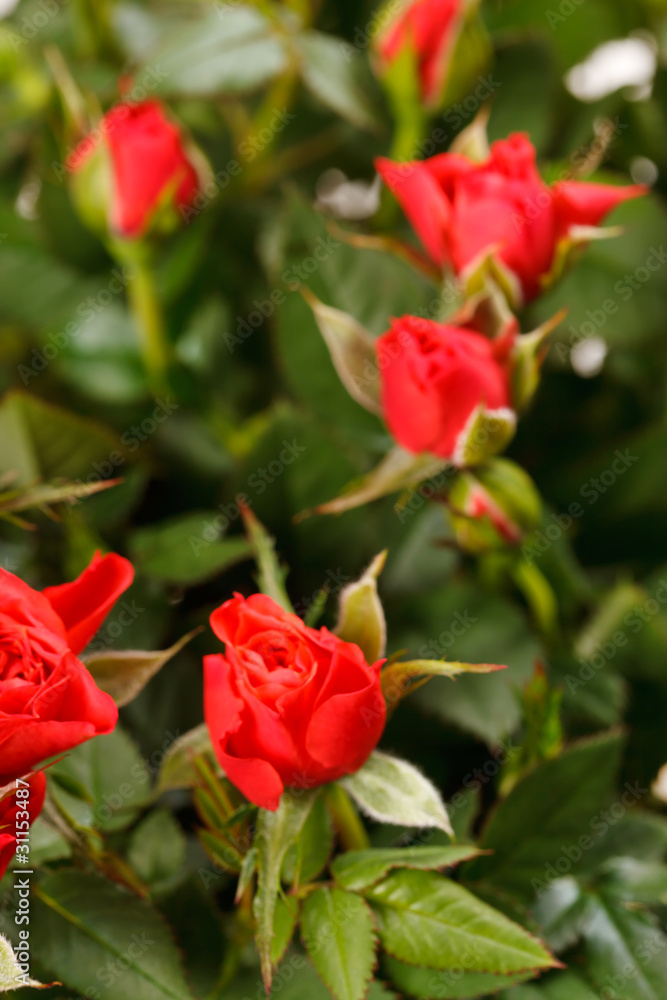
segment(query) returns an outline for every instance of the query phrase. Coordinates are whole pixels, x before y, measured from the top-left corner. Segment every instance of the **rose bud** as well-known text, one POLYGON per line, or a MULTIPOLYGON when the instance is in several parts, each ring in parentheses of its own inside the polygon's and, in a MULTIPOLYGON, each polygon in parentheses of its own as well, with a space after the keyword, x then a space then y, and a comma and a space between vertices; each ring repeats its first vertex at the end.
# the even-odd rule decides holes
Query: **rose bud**
POLYGON ((480 553, 519 546, 526 533, 538 527, 541 516, 541 502, 539 494, 530 476, 515 463, 504 458, 494 458, 472 473, 467 471, 458 476, 452 485, 448 498, 449 514, 460 548, 467 552, 480 553))
POLYGON ((440 154, 423 161, 401 164, 383 158, 376 161, 377 169, 400 203, 430 257, 438 266, 450 268, 465 281, 490 253, 509 277, 518 303, 534 298, 549 284, 550 271, 557 272, 562 250, 591 236, 584 227, 596 227, 617 204, 645 193, 646 187, 639 185, 622 187, 574 181, 560 181, 550 187, 543 182, 536 168, 535 150, 526 135, 515 133, 506 139, 494 142, 486 162, 478 163, 458 153, 440 154))
POLYGON ((369 666, 359 646, 342 640, 327 630, 307 627, 298 616, 286 612, 269 597, 258 593, 246 599, 237 594, 211 615, 212 630, 226 645, 225 654, 207 655, 204 660, 204 713, 216 756, 228 779, 252 802, 264 809, 276 810, 285 787, 311 788, 355 772, 362 766, 380 739, 387 716, 379 678, 383 659, 369 666))
POLYGON ((133 568, 127 560, 113 553, 102 557, 97 553, 88 568, 73 582, 47 588, 40 593, 6 570, 0 568, 0 786, 30 771, 33 767, 50 757, 68 750, 97 735, 111 733, 117 721, 118 711, 113 699, 97 687, 90 672, 77 657, 97 630, 116 600, 133 581, 133 568))
POLYGON ((430 106, 436 105, 443 92, 450 57, 459 32, 464 11, 464 0, 413 0, 403 5, 396 15, 376 38, 374 46, 379 76, 383 75, 408 51, 412 57, 417 71, 422 102, 430 106))
MULTIPOLYGON (((46 776, 40 771, 25 779, 26 783, 17 787, 13 782, 8 788, 0 789, 0 879, 4 875, 17 849, 17 832, 25 834, 40 814, 44 803, 46 788, 46 776)), ((19 838, 19 844, 27 842, 19 838)))
POLYGON ((466 438, 473 415, 481 408, 503 420, 514 423, 510 387, 510 360, 513 337, 495 341, 474 330, 410 316, 392 320, 391 328, 375 342, 381 382, 381 402, 385 419, 392 436, 407 451, 415 453, 428 452, 459 464, 458 455, 466 438))
POLYGON ((152 99, 139 103, 119 103, 107 112, 93 133, 83 139, 66 162, 72 176, 72 188, 75 201, 85 221, 92 229, 127 239, 139 238, 154 228, 169 230, 177 223, 177 211, 189 205, 199 190, 198 174, 179 128, 167 116, 162 103, 152 99))

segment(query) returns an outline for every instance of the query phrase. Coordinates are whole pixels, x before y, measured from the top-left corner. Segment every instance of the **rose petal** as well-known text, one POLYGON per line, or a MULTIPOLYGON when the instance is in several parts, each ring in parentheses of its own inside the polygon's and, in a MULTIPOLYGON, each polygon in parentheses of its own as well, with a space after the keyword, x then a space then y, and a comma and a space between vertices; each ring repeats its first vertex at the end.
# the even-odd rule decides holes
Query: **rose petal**
POLYGON ((76 580, 57 586, 45 588, 42 593, 64 624, 70 649, 74 653, 80 652, 100 627, 115 602, 134 580, 134 569, 128 560, 114 553, 103 556, 96 552, 90 564, 76 580))

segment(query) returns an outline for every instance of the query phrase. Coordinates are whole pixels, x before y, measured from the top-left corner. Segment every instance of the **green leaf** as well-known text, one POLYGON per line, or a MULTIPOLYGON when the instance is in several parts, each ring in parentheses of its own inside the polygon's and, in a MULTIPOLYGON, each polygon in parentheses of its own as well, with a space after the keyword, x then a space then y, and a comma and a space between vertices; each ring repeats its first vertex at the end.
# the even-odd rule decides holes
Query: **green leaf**
MULTIPOLYGON (((69 783, 70 795, 77 786, 88 799, 76 815, 81 825, 106 830, 122 829, 132 821, 150 798, 150 770, 130 738, 118 725, 113 733, 95 738, 74 749, 50 768, 49 773, 60 783, 64 781, 69 783)), ((60 792, 54 784, 53 793, 60 798, 60 792)))
POLYGON ((129 863, 142 880, 149 885, 155 894, 173 888, 182 871, 186 854, 186 842, 184 834, 170 811, 162 808, 150 813, 133 832, 127 856, 129 863))
POLYGON ((223 528, 219 526, 221 517, 217 511, 192 512, 136 531, 130 536, 130 552, 132 560, 138 571, 166 583, 184 586, 194 585, 216 576, 225 570, 250 556, 251 550, 246 540, 240 537, 223 538, 223 528))
POLYGON ((533 971, 505 977, 490 973, 464 972, 457 968, 444 972, 426 968, 412 966, 389 957, 385 961, 387 973, 396 987, 404 994, 426 1000, 465 1000, 483 995, 489 995, 535 977, 533 971))
POLYGON ((198 780, 197 773, 193 766, 193 761, 196 756, 203 754, 214 766, 218 773, 222 776, 222 772, 215 757, 208 728, 204 722, 198 726, 181 736, 169 746, 165 756, 159 773, 157 789, 159 793, 171 790, 192 787, 198 780))
POLYGON ((381 414, 379 374, 375 348, 375 338, 355 319, 347 313, 324 304, 305 286, 300 291, 312 309, 319 328, 329 350, 333 364, 343 384, 352 397, 363 407, 373 413, 381 414))
POLYGON ((541 943, 522 928, 457 884, 435 873, 420 871, 399 871, 391 874, 379 884, 365 890, 364 894, 371 904, 376 917, 381 943, 391 956, 409 963, 439 969, 458 967, 468 971, 510 974, 558 965, 541 943))
POLYGON ((17 486, 30 485, 36 480, 53 480, 61 477, 70 480, 92 476, 99 480, 94 463, 105 462, 112 465, 115 454, 119 457, 118 466, 124 459, 114 435, 90 419, 80 417, 21 392, 9 392, 0 403, 0 438, 2 445, 0 456, 0 475, 11 472, 17 473, 17 486))
POLYGON ((201 629, 197 629, 187 634, 168 649, 157 652, 149 652, 138 650, 109 651, 91 654, 83 661, 95 680, 97 686, 110 695, 119 707, 126 705, 135 698, 155 674, 187 644, 201 629))
POLYGON ((70 857, 72 850, 71 846, 64 838, 42 815, 30 827, 30 855, 31 861, 35 867, 40 867, 49 861, 60 860, 70 857))
POLYGON ((219 4, 210 9, 206 5, 195 10, 191 16, 170 26, 156 46, 150 49, 150 63, 143 72, 145 78, 159 70, 157 89, 161 94, 200 96, 242 92, 262 86, 286 69, 288 57, 284 39, 259 10, 248 5, 219 4))
POLYGON ((41 509, 63 502, 68 502, 72 505, 81 500, 119 484, 121 480, 116 479, 90 483, 58 482, 46 483, 0 492, 0 516, 37 508, 41 509))
POLYGON ((299 905, 297 900, 293 898, 286 899, 278 895, 276 902, 273 925, 273 937, 271 943, 271 961, 274 967, 278 966, 291 942, 293 937, 298 918, 299 905))
POLYGON ((392 869, 397 868, 431 870, 439 870, 452 867, 479 854, 479 850, 471 846, 445 845, 447 846, 416 846, 400 848, 372 849, 347 852, 339 855, 332 864, 331 870, 337 882, 346 889, 360 890, 379 882, 392 869))
POLYGON ((502 995, 502 1000, 600 1000, 600 996, 597 992, 593 992, 589 981, 580 974, 569 970, 564 972, 556 972, 550 975, 538 984, 531 984, 510 989, 502 995))
POLYGON ((0 934, 0 992, 10 992, 22 986, 42 987, 39 982, 31 978, 27 970, 29 963, 20 963, 15 954, 10 941, 0 934))
POLYGON ((667 865, 638 859, 633 857, 612 858, 604 867, 605 888, 608 894, 632 902, 639 902, 651 905, 659 904, 667 906, 667 865))
MULTIPOLYGON (((331 992, 327 988, 311 963, 301 952, 289 952, 283 967, 285 971, 284 978, 280 974, 272 995, 273 1000, 327 1000, 331 1000, 331 992)), ((256 974, 254 970, 245 973, 235 979, 224 991, 224 1000, 260 1000, 256 974)), ((378 982, 371 982, 367 996, 369 1000, 397 1000, 396 994, 378 982)))
POLYGON ((264 983, 269 992, 273 975, 273 964, 271 953, 276 903, 280 886, 281 868, 288 849, 297 839, 313 805, 316 793, 311 791, 298 793, 287 790, 283 793, 278 809, 274 812, 260 809, 258 815, 256 839, 258 854, 258 887, 254 902, 254 912, 257 923, 256 936, 264 983))
POLYGON ((360 646, 368 664, 374 664, 384 656, 386 643, 386 624, 384 612, 377 590, 377 579, 384 566, 387 554, 386 550, 375 557, 359 580, 345 587, 341 593, 339 605, 339 617, 334 633, 344 640, 360 646))
POLYGON ((483 878, 492 879, 495 884, 524 898, 531 898, 535 891, 542 891, 554 879, 572 870, 577 859, 581 860, 608 828, 598 815, 610 799, 622 745, 621 736, 612 733, 573 745, 559 757, 544 763, 528 774, 497 807, 483 833, 480 846, 492 850, 494 854, 472 861, 463 874, 468 881, 483 878), (569 847, 569 856, 563 851, 569 847))
POLYGON ((415 767, 407 762, 375 750, 360 770, 350 776, 341 779, 340 783, 364 812, 376 821, 410 827, 436 827, 451 835, 451 828, 446 809, 439 792, 415 767))
POLYGON ((281 567, 275 552, 275 543, 264 526, 247 506, 240 505, 250 547, 255 559, 259 572, 259 583, 261 591, 269 596, 285 610, 292 613, 293 608, 284 585, 286 573, 281 567))
POLYGON ((516 752, 509 737, 521 723, 516 690, 532 676, 536 657, 544 655, 533 633, 527 627, 526 618, 515 602, 481 593, 478 585, 451 580, 442 586, 422 592, 411 598, 406 594, 401 600, 410 626, 401 633, 397 622, 393 626, 392 636, 397 648, 416 648, 421 656, 437 658, 444 655, 457 661, 487 661, 491 653, 501 663, 508 663, 508 669, 482 675, 467 673, 459 675, 455 684, 446 678, 435 677, 425 686, 410 696, 414 706, 450 726, 470 732, 489 747, 494 758, 500 754, 499 747, 507 757, 516 752), (432 637, 424 644, 424 636, 432 637))
POLYGON ((301 516, 312 513, 323 514, 341 513, 358 507, 385 496, 415 487, 422 482, 439 474, 448 467, 449 463, 435 456, 426 453, 419 455, 408 453, 399 447, 395 447, 387 453, 378 466, 360 480, 351 484, 345 492, 335 499, 319 505, 301 516))
POLYGON ((306 86, 317 99, 357 127, 373 130, 377 128, 377 117, 367 98, 367 90, 357 82, 355 71, 355 52, 349 44, 340 38, 314 31, 307 31, 298 36, 296 42, 301 58, 301 75, 306 86))
POLYGON ((69 870, 47 876, 35 890, 31 918, 31 940, 34 944, 36 957, 42 965, 73 989, 87 996, 103 987, 106 1000, 191 1000, 192 996, 185 980, 178 952, 163 919, 148 902, 131 895, 113 883, 95 875, 69 870))
POLYGON ((624 1000, 663 1000, 667 975, 667 938, 659 928, 658 923, 649 914, 627 908, 624 904, 603 892, 595 894, 593 912, 584 925, 583 931, 587 961, 587 973, 600 993, 604 988, 613 990, 612 995, 622 996, 624 1000))
POLYGON ((283 864, 282 877, 285 882, 302 885, 312 880, 324 869, 333 849, 333 825, 324 797, 320 796, 316 799, 297 840, 288 850, 283 864))
POLYGON ((308 953, 325 983, 337 1000, 363 1000, 373 973, 376 944, 373 920, 369 907, 359 896, 338 888, 319 888, 309 895, 304 903, 301 922, 303 940, 308 953))

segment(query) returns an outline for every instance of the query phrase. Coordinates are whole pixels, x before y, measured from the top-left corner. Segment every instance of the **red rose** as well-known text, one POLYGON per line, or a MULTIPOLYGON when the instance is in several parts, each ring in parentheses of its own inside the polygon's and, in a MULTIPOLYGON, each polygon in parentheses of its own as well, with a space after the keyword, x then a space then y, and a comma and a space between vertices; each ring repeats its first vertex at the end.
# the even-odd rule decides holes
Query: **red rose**
POLYGON ((228 778, 254 804, 275 811, 285 786, 314 787, 358 770, 375 747, 383 731, 386 715, 379 677, 382 661, 369 666, 358 646, 345 642, 324 628, 317 630, 307 627, 296 615, 287 613, 268 596, 257 594, 246 599, 237 594, 211 615, 212 629, 226 645, 226 653, 204 657, 204 713, 215 752, 228 778))
POLYGON ((473 330, 410 316, 392 320, 391 328, 377 340, 376 347, 382 390, 382 406, 387 424, 395 440, 407 450, 415 453, 428 452, 449 459, 454 455, 459 438, 476 408, 481 404, 489 411, 508 411, 512 406, 507 358, 514 341, 513 335, 496 342, 473 330))
POLYGON ((559 242, 576 233, 576 227, 596 227, 615 206, 646 191, 642 185, 623 187, 563 180, 550 187, 543 182, 536 168, 535 151, 527 136, 518 133, 494 143, 486 163, 476 163, 460 154, 444 153, 420 162, 401 164, 384 159, 376 161, 377 169, 400 203, 428 253, 435 263, 465 276, 490 250, 518 278, 526 300, 541 292, 541 279, 550 271, 559 242))
POLYGON ((449 56, 457 35, 457 31, 463 8, 462 0, 413 0, 390 23, 380 36, 376 46, 381 63, 380 70, 392 64, 409 47, 416 55, 422 99, 427 104, 434 104, 442 94, 449 56))
POLYGON ((46 758, 70 749, 99 734, 112 732, 117 720, 117 708, 112 698, 97 687, 90 673, 77 657, 100 626, 115 601, 132 582, 134 570, 127 560, 113 553, 101 558, 98 552, 89 566, 75 581, 38 592, 9 572, 0 568, 0 786, 27 773, 46 758))
POLYGON ((167 118, 163 107, 157 100, 148 100, 140 103, 116 105, 104 115, 95 133, 83 139, 68 161, 68 168, 74 172, 80 171, 103 142, 110 156, 113 189, 109 209, 109 224, 115 232, 125 237, 137 237, 147 229, 156 210, 162 206, 166 197, 175 208, 190 204, 199 188, 198 176, 184 149, 181 133, 176 125, 167 118))
POLYGON ((25 834, 42 810, 46 791, 46 778, 43 772, 37 772, 28 779, 28 784, 17 787, 12 785, 9 789, 0 789, 0 879, 3 876, 16 852, 17 841, 16 836, 17 832, 25 834))

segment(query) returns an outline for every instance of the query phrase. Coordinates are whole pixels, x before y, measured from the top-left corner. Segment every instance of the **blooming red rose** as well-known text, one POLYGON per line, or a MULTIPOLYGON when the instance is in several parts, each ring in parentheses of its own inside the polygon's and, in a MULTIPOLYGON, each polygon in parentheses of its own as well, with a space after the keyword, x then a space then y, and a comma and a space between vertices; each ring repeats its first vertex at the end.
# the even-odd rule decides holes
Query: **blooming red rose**
POLYGON ((409 452, 429 452, 444 458, 453 458, 458 441, 474 411, 482 404, 486 410, 512 414, 508 357, 515 339, 514 333, 494 342, 475 330, 410 316, 392 320, 391 328, 377 340, 376 348, 381 381, 381 401, 386 422, 395 440, 409 452))
POLYGON ((43 807, 46 788, 46 778, 43 772, 38 772, 28 778, 26 783, 17 787, 13 784, 8 788, 0 789, 0 879, 3 876, 16 851, 17 843, 16 833, 24 834, 39 815, 43 807))
POLYGON ((230 781, 254 804, 275 811, 285 786, 314 787, 358 770, 376 746, 384 727, 386 715, 379 674, 383 660, 369 666, 358 646, 341 640, 326 629, 309 628, 294 614, 287 613, 268 596, 257 594, 246 599, 237 594, 211 615, 212 629, 226 645, 226 653, 204 657, 204 714, 217 758, 230 781))
POLYGON ((456 38, 464 6, 462 0, 413 0, 408 2, 377 39, 376 50, 380 59, 380 71, 394 62, 408 48, 414 52, 417 62, 422 99, 427 104, 434 104, 442 94, 449 57, 456 38))
MULTIPOLYGON (((103 144, 110 157, 112 185, 108 213, 110 228, 123 237, 137 237, 147 229, 156 210, 161 207, 166 199, 176 208, 190 204, 199 189, 197 172, 187 156, 179 128, 167 117, 163 106, 155 99, 138 103, 120 103, 105 114, 95 132, 83 139, 68 160, 68 168, 75 173, 82 170, 103 144)), ((92 193, 99 199, 99 190, 92 193)))
POLYGON ((376 163, 377 169, 400 203, 428 253, 435 263, 464 275, 490 252, 517 277, 525 299, 534 298, 542 290, 542 280, 551 269, 560 241, 577 234, 577 228, 597 226, 615 206, 646 191, 642 185, 622 187, 574 181, 561 181, 550 187, 543 182, 536 168, 534 148, 526 135, 518 133, 492 144, 490 155, 484 163, 477 163, 460 154, 444 153, 420 162, 402 164, 381 158, 376 163))
POLYGON ((88 568, 73 582, 49 588, 40 593, 6 570, 0 568, 0 786, 27 773, 46 758, 70 749, 97 735, 112 732, 117 720, 117 708, 112 698, 97 687, 90 672, 77 657, 100 626, 115 601, 132 582, 134 569, 127 560, 113 553, 102 557, 97 553, 88 568))

